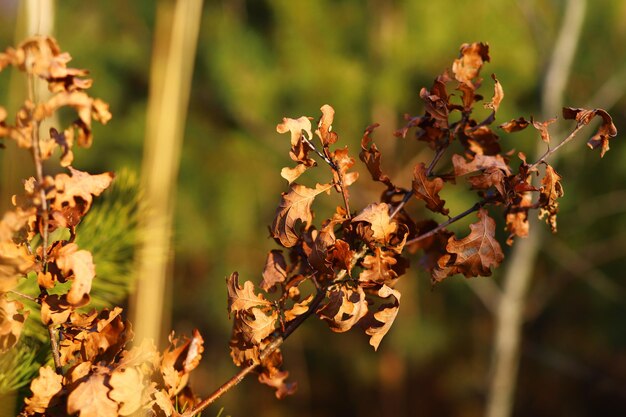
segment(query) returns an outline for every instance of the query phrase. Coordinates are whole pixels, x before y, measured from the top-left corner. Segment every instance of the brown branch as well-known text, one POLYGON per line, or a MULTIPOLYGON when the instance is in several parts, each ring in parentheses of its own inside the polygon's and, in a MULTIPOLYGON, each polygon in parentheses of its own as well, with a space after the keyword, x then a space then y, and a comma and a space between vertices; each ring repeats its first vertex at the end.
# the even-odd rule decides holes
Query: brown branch
POLYGON ((11 293, 23 298, 24 298, 36 303, 39 303, 39 300, 35 297, 13 290, 9 290, 8 293, 11 293))
MULTIPOLYGON (((312 279, 317 291, 306 312, 298 316, 287 324, 285 330, 274 339, 261 353, 259 358, 261 362, 282 345, 287 338, 305 321, 315 312, 317 308, 324 299, 326 295, 326 287, 321 287, 313 275, 312 279)), ((240 383, 244 378, 258 367, 258 364, 250 364, 241 370, 190 411, 182 415, 190 417, 199 413, 218 399, 225 393, 240 383)), ((354 267, 360 259, 364 257, 367 252, 367 246, 364 245, 358 253, 353 258, 350 263, 350 270, 354 267)), ((336 279, 342 279, 348 272, 345 268, 337 274, 336 279)), ((329 284, 334 285, 335 280, 329 284)))
POLYGON ((478 202, 468 209, 461 213, 440 224, 433 229, 425 233, 407 241, 405 245, 409 245, 434 235, 441 230, 451 224, 459 220, 476 211, 477 211, 487 203, 487 201, 483 200, 478 202))
POLYGON ((537 166, 541 163, 543 163, 553 154, 566 144, 575 138, 576 134, 586 125, 580 123, 572 132, 555 147, 547 150, 538 160, 529 166, 528 170, 531 171, 535 170, 537 166))
MULTIPOLYGON (((41 262, 43 271, 47 271, 47 252, 49 237, 49 208, 46 195, 44 188, 44 182, 43 165, 39 143, 40 135, 40 121, 36 121, 32 134, 32 154, 34 162, 36 174, 36 179, 39 186, 41 213, 40 213, 42 224, 40 231, 42 239, 42 243, 41 247, 42 251, 41 262)), ((61 373, 62 369, 59 350, 58 342, 54 326, 52 324, 48 326, 48 331, 54 364, 57 373, 61 373)), ((31 74, 27 77, 28 81, 28 93, 30 101, 34 104, 36 102, 35 91, 35 76, 31 74)), ((30 113, 31 120, 35 118, 32 110, 30 113)))
MULTIPOLYGON (((306 319, 312 315, 323 300, 326 294, 325 290, 318 290, 307 311, 303 314, 297 317, 288 324, 284 332, 276 337, 261 353, 259 357, 260 363, 282 345, 287 337, 293 333, 306 319)), ((228 391, 240 383, 245 377, 256 369, 260 365, 253 363, 242 369, 236 374, 205 399, 188 412, 184 413, 183 416, 191 416, 196 415, 213 403, 228 391)))
POLYGON ((51 344, 52 352, 55 368, 57 374, 61 374, 62 370, 60 359, 59 347, 55 330, 54 324, 50 324, 47 328, 50 339, 51 344))

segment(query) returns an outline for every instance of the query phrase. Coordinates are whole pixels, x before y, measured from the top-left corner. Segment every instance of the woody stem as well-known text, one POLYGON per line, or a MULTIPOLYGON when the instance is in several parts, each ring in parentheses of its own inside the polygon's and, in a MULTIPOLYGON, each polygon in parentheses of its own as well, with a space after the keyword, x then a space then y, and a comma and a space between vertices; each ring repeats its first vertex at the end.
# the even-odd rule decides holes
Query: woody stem
MULTIPOLYGON (((293 333, 304 321, 314 313, 319 305, 325 297, 326 293, 325 290, 318 290, 307 311, 303 314, 298 316, 289 323, 282 335, 278 335, 270 344, 266 346, 260 354, 259 359, 262 362, 282 345, 287 337, 293 333)), ((197 415, 231 389, 240 383, 245 377, 256 369, 258 364, 253 363, 242 369, 210 395, 202 401, 191 410, 182 415, 189 416, 197 415)))
MULTIPOLYGON (((39 189, 40 205, 41 210, 39 214, 41 221, 40 233, 42 240, 42 244, 41 249, 42 250, 41 259, 42 269, 45 274, 47 267, 47 253, 49 237, 49 208, 44 187, 44 182, 43 165, 39 141, 40 135, 40 121, 35 121, 31 139, 32 141, 32 154, 35 168, 37 184, 39 189)), ((48 331, 55 368, 57 373, 60 373, 62 368, 60 358, 58 342, 54 325, 50 324, 48 327, 48 331)), ((35 77, 31 74, 27 77, 28 81, 28 91, 29 99, 34 106, 35 104, 35 77)), ((34 115, 31 110, 31 119, 34 115)))
POLYGON ((585 125, 580 123, 572 132, 555 147, 547 150, 538 160, 529 166, 528 171, 533 171, 539 164, 544 162, 554 153, 562 147, 573 139, 576 135, 585 125))
POLYGON ((480 209, 480 208, 486 204, 486 200, 481 200, 483 201, 478 202, 468 209, 461 213, 440 224, 433 229, 406 242, 406 246, 417 242, 432 236, 444 228, 453 223, 480 209))

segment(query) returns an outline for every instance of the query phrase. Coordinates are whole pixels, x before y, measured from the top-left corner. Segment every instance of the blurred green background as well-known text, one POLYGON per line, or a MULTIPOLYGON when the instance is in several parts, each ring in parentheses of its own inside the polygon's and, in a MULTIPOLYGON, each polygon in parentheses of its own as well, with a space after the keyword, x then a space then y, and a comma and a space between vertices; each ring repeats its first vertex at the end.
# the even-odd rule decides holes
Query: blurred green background
MULTIPOLYGON (((409 185, 415 161, 428 161, 432 154, 414 141, 394 138, 392 132, 403 125, 402 114, 423 112, 418 91, 452 63, 462 42, 488 41, 492 60, 483 71, 485 97, 493 94, 488 74, 495 73, 506 91, 497 122, 520 116, 542 118, 541 95, 545 74, 564 15, 564 0, 315 1, 211 0, 204 3, 175 207, 174 278, 170 289, 172 328, 185 333, 198 326, 206 340, 205 356, 190 385, 200 394, 208 394, 236 372, 228 351, 230 323, 227 317, 225 279, 235 269, 245 279, 259 282, 267 251, 276 247, 267 230, 286 183, 279 175, 281 167, 290 165, 288 137, 274 131, 282 117, 319 116, 319 108, 328 102, 336 109, 334 129, 356 157, 363 128, 376 121, 382 125, 373 136, 383 153, 384 169, 401 185, 409 185)), ((565 191, 559 216, 559 235, 544 234, 529 295, 514 416, 626 416, 626 193, 626 148, 618 136, 603 160, 586 148, 582 137, 566 149, 558 165, 565 191)), ((376 354, 361 333, 332 334, 323 323, 311 319, 284 345, 285 367, 299 384, 297 395, 278 402, 269 388, 249 378, 202 415, 216 416, 221 408, 230 416, 479 416, 484 414, 494 325, 493 316, 462 277, 454 277, 431 290, 428 274, 419 269, 416 257, 399 287, 403 295, 399 316, 376 354)), ((54 33, 61 46, 74 57, 73 66, 89 69, 95 81, 91 94, 110 103, 114 119, 106 126, 96 126, 92 149, 76 152, 74 167, 92 172, 127 169, 140 173, 157 2, 115 0, 96 2, 66 0, 56 3, 54 33)), ((610 111, 618 128, 623 130, 626 105, 626 1, 606 0, 587 4, 582 32, 563 101, 574 108, 600 103, 610 111)), ((18 1, 0 1, 0 48, 15 44, 18 1)), ((363 174, 352 192, 355 209, 377 199, 382 189, 363 174)), ((502 139, 503 148, 533 152, 538 135, 531 130, 502 139)), ((470 194, 446 194, 453 215, 472 205, 470 194)), ((8 98, 8 75, 2 74, 1 87, 8 98)), ((503 268, 483 280, 500 280, 503 268)))

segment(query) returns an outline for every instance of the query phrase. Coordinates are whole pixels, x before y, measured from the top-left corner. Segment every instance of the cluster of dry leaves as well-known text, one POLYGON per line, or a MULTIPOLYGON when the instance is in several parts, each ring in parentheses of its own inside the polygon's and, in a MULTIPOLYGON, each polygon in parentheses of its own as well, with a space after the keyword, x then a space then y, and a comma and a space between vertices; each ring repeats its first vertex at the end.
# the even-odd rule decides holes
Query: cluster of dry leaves
MULTIPOLYGON (((400 187, 381 169, 381 154, 371 137, 377 125, 366 128, 359 156, 373 180, 385 186, 379 200, 358 211, 350 209, 350 188, 359 177, 347 147, 337 147, 338 136, 332 129, 335 109, 325 104, 315 130, 309 117, 285 118, 276 131, 290 134, 290 156, 296 166, 282 168, 281 175, 289 184, 289 190, 283 193, 269 232, 283 249, 269 252, 258 291, 250 280, 241 284, 235 272, 227 280, 229 314, 234 321, 230 344, 232 360, 244 370, 199 405, 186 386, 190 372, 198 365, 203 349, 203 339, 197 331, 191 339, 170 337, 170 345, 162 354, 149 342, 131 347, 132 329, 121 317, 121 309, 85 312, 95 271, 92 255, 75 244, 76 228, 94 200, 113 182, 112 173, 94 175, 71 168, 73 145, 90 146, 92 119, 105 123, 111 118, 106 103, 86 95, 92 81, 84 78, 86 71, 67 67, 70 57, 50 38, 36 37, 0 54, 0 70, 10 65, 26 73, 32 90, 36 79, 46 81, 52 94, 46 101, 35 102, 33 93, 18 111, 13 125, 8 123, 6 111, 0 107, 0 135, 31 151, 38 175, 25 181, 25 193, 12 199, 16 208, 6 213, 0 223, 0 349, 4 352, 16 345, 29 311, 9 294, 26 275, 38 280, 42 322, 49 328, 55 367, 43 366, 31 385, 32 394, 26 401, 23 416, 77 414, 81 416, 150 415, 179 415, 180 406, 190 405, 184 415, 194 415, 251 371, 258 371, 260 381, 276 389, 277 398, 294 393, 297 384, 287 382, 288 372, 282 370, 281 343, 306 319, 315 314, 335 332, 346 332, 357 325, 369 338, 370 345, 377 349, 397 316, 401 294, 393 287, 409 266, 408 254, 421 253, 420 265, 430 272, 433 284, 460 273, 466 277, 489 276, 505 257, 496 236, 496 224, 485 207, 502 207, 508 232, 507 245, 529 233, 529 210, 537 210, 555 232, 559 198, 563 195, 562 179, 546 159, 598 115, 603 123, 588 143, 591 148, 601 148, 602 155, 609 149, 609 139, 618 133, 605 110, 563 108, 563 118, 577 121, 572 133, 533 164, 522 153, 504 152, 493 126, 505 92, 495 76, 493 98, 483 106, 490 111, 484 120, 474 120, 472 113, 482 98, 477 92, 481 84, 480 69, 490 59, 486 43, 464 44, 450 74, 447 70, 436 78, 432 87, 419 92, 426 111, 423 115, 407 118, 407 124, 395 134, 404 138, 411 131, 434 152, 432 162, 415 164, 411 189, 400 187), (444 187, 461 181, 462 176, 477 193, 478 202, 453 218, 440 193, 444 187), (79 117, 64 131, 39 132, 42 121, 64 106, 73 107, 79 117), (317 197, 335 192, 343 201, 330 217, 315 225, 312 205, 317 197), (320 163, 331 168, 328 182, 309 187, 295 182, 307 171, 320 163), (61 165, 68 168, 69 174, 43 175, 42 165, 59 147, 61 165), (478 216, 466 236, 458 237, 445 227, 474 212, 478 216), (442 224, 429 217, 415 218, 404 208, 411 201, 419 201, 428 212, 449 217, 442 224), (69 239, 50 241, 50 233, 63 227, 69 231, 69 239), (445 155, 447 172, 435 172, 445 155)), ((549 126, 555 119, 543 122, 521 118, 497 126, 507 134, 533 126, 543 141, 550 145, 549 126)))
MULTIPOLYGON (((447 70, 436 78, 430 90, 423 88, 420 93, 426 112, 418 117, 407 116, 407 125, 395 134, 404 138, 414 129, 416 138, 433 150, 434 156, 429 165, 422 163, 415 164, 411 190, 397 186, 381 167, 381 153, 370 138, 377 125, 366 128, 359 156, 374 180, 385 186, 380 200, 359 211, 351 211, 349 188, 358 179, 358 173, 351 170, 355 162, 346 148, 334 147, 339 137, 332 129, 334 109, 326 104, 321 109, 322 114, 314 132, 310 117, 286 118, 277 127, 278 133, 289 133, 291 142, 290 156, 296 166, 282 168, 281 176, 289 182, 289 190, 283 194, 270 230, 277 243, 287 251, 273 250, 268 255, 260 287, 266 294, 258 293, 250 280, 241 285, 235 272, 228 280, 228 305, 234 324, 230 345, 233 362, 240 366, 257 365, 260 381, 275 388, 279 398, 294 391, 297 385, 285 382, 289 373, 280 369, 282 358, 277 348, 267 357, 269 343, 279 338, 284 338, 307 317, 314 314, 326 322, 333 332, 346 332, 357 325, 369 336, 369 342, 376 350, 397 316, 401 294, 393 286, 410 264, 405 254, 421 251, 420 265, 430 272, 433 285, 457 273, 466 277, 487 276, 503 261, 504 254, 496 236, 496 223, 485 206, 502 206, 509 236, 506 242, 511 245, 515 237, 526 237, 529 231, 528 212, 535 209, 555 232, 559 198, 563 195, 561 177, 546 160, 553 148, 538 161, 529 165, 523 153, 503 152, 499 135, 492 126, 504 95, 502 86, 495 76, 493 98, 483 106, 490 110, 485 120, 474 120, 472 112, 483 97, 476 92, 483 81, 479 76, 481 68, 490 59, 488 44, 463 44, 450 74, 447 70), (477 190, 478 202, 468 210, 452 218, 440 194, 445 185, 460 182, 464 176, 472 189, 477 190), (316 198, 334 190, 342 196, 343 204, 317 226, 313 225, 312 204, 316 198), (319 163, 329 166, 332 176, 328 182, 310 187, 295 182, 307 171, 319 163), (433 218, 413 218, 404 208, 411 199, 420 200, 428 211, 446 216, 450 219, 440 225, 433 218), (459 238, 445 226, 475 211, 477 219, 466 236, 459 238), (436 173, 435 168, 445 155, 453 172, 436 173), (540 184, 535 185, 533 177, 540 177, 540 184)), ((577 121, 575 129, 562 145, 598 115, 603 123, 588 143, 591 148, 601 147, 602 156, 609 149, 609 139, 617 133, 610 116, 603 110, 563 108, 563 118, 577 121)), ((498 125, 500 131, 512 134, 533 125, 546 145, 550 143, 549 125, 557 119, 541 122, 522 118, 498 125)))
POLYGON ((161 355, 150 341, 132 348, 132 327, 121 317, 122 309, 86 312, 95 271, 92 253, 78 247, 75 241, 77 226, 90 209, 93 199, 109 187, 113 179, 112 172, 95 175, 72 168, 74 143, 85 148, 92 143, 92 120, 106 123, 111 117, 107 104, 85 93, 92 83, 85 70, 67 67, 71 55, 62 52, 54 39, 47 37, 34 37, 0 54, 0 71, 10 66, 24 73, 28 79, 29 97, 18 110, 14 122, 7 121, 7 111, 0 107, 0 137, 8 138, 32 154, 37 175, 24 181, 24 193, 13 197, 14 209, 5 213, 0 223, 0 353, 10 354, 10 349, 16 345, 30 311, 16 297, 15 289, 20 279, 36 279, 40 290, 35 300, 40 306, 40 320, 49 330, 55 368, 48 365, 42 367, 30 386, 32 393, 25 401, 22 416, 47 415, 113 416, 134 414, 171 416, 177 414, 175 403, 180 407, 194 399, 186 388, 189 372, 197 366, 203 350, 203 338, 196 332, 191 339, 170 338, 170 345, 161 355), (53 128, 48 132, 41 132, 41 122, 63 107, 74 108, 78 118, 61 132, 53 128), (44 176, 42 164, 56 153, 57 147, 60 151, 60 166, 67 167, 68 173, 44 176), (45 82, 51 94, 48 99, 36 101, 35 84, 45 82), (70 238, 52 241, 51 234, 60 229, 68 229, 70 238))

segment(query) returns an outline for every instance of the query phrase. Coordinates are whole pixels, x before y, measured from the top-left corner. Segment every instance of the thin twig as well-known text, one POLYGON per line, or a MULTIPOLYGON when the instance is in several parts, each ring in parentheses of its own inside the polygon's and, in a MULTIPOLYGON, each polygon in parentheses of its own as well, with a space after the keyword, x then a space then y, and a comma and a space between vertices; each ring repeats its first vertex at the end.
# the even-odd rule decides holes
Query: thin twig
POLYGON ((38 303, 39 302, 37 298, 14 290, 9 290, 8 292, 16 295, 23 298, 30 300, 30 301, 38 303))
MULTIPOLYGON (((41 210, 41 217, 42 225, 40 232, 42 239, 42 255, 41 259, 43 272, 47 272, 47 253, 49 237, 49 208, 44 187, 44 182, 43 165, 39 143, 40 135, 40 121, 36 121, 32 134, 32 152, 36 174, 36 179, 39 187, 41 210)), ((50 342, 55 368, 57 373, 61 373, 62 369, 57 337, 53 324, 48 326, 50 342)), ((35 85, 35 77, 31 74, 27 77, 28 81, 28 90, 29 98, 32 104, 36 106, 35 85)), ((30 117, 33 118, 33 112, 31 111, 30 117)))
MULTIPOLYGON (((272 353, 278 349, 284 342, 286 338, 294 332, 307 318, 313 314, 326 295, 325 290, 317 292, 308 309, 305 313, 297 317, 289 323, 282 335, 278 335, 261 353, 259 357, 260 363, 272 353)), ((242 369, 214 392, 188 412, 182 414, 185 416, 192 416, 201 412, 218 399, 225 393, 240 383, 245 377, 256 369, 260 365, 253 363, 242 369)))
POLYGON ((53 359, 54 360, 55 368, 57 374, 61 374, 62 368, 60 358, 59 348, 54 324, 50 324, 47 328, 49 335, 51 343, 53 359))
POLYGON ((559 143, 556 147, 548 149, 538 160, 529 166, 528 170, 531 171, 535 170, 537 165, 546 161, 547 157, 548 158, 558 150, 573 139, 576 135, 585 125, 580 123, 568 136, 559 143))
MULTIPOLYGON (((389 217, 391 218, 395 217, 398 213, 408 202, 414 194, 416 192, 411 188, 404 196, 402 200, 394 210, 389 217)), ((441 148, 438 150, 426 171, 426 177, 430 176, 436 165, 443 155, 448 146, 441 148)))
POLYGON ((407 241, 406 245, 412 244, 427 238, 434 235, 441 230, 451 224, 457 221, 478 210, 487 203, 484 199, 483 201, 478 202, 468 209, 461 213, 440 224, 433 229, 425 233, 407 241))
MULTIPOLYGON (((317 308, 324 299, 326 295, 326 288, 320 286, 314 275, 312 279, 317 289, 316 295, 309 305, 306 312, 289 322, 282 334, 277 335, 273 341, 262 351, 259 358, 261 362, 282 345, 287 338, 305 321, 317 310, 317 308)), ((257 368, 258 364, 250 364, 241 370, 190 411, 182 415, 187 416, 192 416, 197 414, 213 403, 225 393, 237 385, 249 374, 257 368)), ((367 247, 365 244, 361 249, 352 259, 350 263, 351 270, 367 252, 367 247)), ((342 279, 349 271, 345 269, 338 273, 336 279, 342 279)), ((336 283, 335 279, 330 285, 336 283)))
POLYGON ((321 158, 334 170, 338 171, 338 168, 336 164, 320 151, 317 148, 303 133, 302 138, 303 140, 310 148, 312 150, 321 158))

